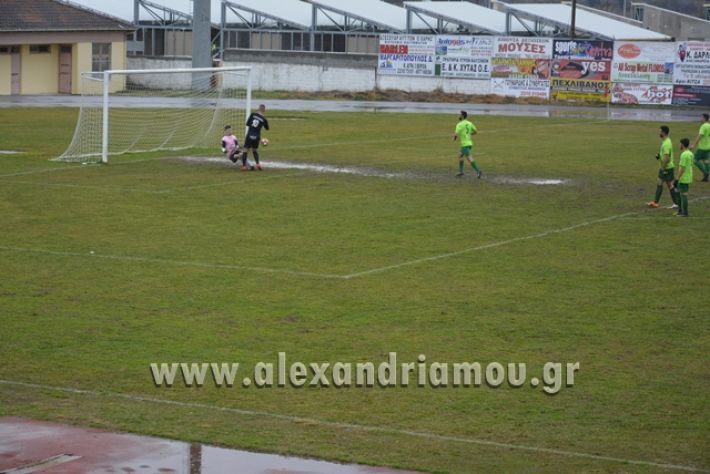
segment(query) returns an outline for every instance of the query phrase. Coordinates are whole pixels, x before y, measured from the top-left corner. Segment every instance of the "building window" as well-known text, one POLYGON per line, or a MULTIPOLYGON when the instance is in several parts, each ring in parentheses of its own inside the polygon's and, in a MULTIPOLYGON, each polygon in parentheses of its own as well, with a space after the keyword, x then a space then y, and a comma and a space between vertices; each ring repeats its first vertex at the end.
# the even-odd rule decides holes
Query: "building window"
POLYGON ((37 54, 50 53, 50 46, 48 45, 30 45, 30 53, 33 54, 37 54))
POLYGON ((102 72, 111 68, 111 43, 92 43, 92 72, 102 72))

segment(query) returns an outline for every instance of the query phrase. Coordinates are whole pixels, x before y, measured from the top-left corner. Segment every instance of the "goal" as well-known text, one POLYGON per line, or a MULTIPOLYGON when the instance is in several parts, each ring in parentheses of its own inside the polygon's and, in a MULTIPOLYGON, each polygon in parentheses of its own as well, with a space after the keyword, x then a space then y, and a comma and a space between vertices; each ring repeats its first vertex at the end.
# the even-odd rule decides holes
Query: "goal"
POLYGON ((109 156, 131 153, 198 148, 218 147, 224 126, 231 125, 237 130, 244 124, 251 109, 251 69, 247 67, 206 68, 145 70, 111 70, 81 74, 81 107, 72 142, 64 153, 55 160, 63 161, 98 162, 107 163, 109 156))

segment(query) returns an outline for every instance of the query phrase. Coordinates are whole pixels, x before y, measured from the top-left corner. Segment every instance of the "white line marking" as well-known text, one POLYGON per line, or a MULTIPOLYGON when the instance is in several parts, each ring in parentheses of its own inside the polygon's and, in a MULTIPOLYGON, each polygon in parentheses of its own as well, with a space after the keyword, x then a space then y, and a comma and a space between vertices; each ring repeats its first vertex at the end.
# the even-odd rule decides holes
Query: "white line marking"
MULTIPOLYGON (((244 270, 265 273, 274 273, 330 279, 347 280, 409 266, 453 257, 476 251, 499 247, 519 242, 541 238, 555 234, 559 234, 600 223, 613 221, 627 218, 644 213, 649 211, 635 211, 604 218, 588 221, 562 228, 553 229, 538 233, 514 238, 438 255, 411 260, 400 263, 349 274, 342 275, 283 269, 247 266, 232 264, 216 264, 201 262, 145 257, 97 254, 82 252, 56 251, 44 249, 38 249, 4 246, 0 246, 0 251, 35 253, 67 257, 87 257, 107 259, 113 260, 188 266, 226 270, 244 270)), ((710 199, 710 195, 691 200, 690 202, 696 202, 710 199)))
POLYGON ((470 444, 497 448, 518 450, 538 453, 590 459, 600 461, 638 465, 691 472, 710 473, 710 469, 651 461, 637 460, 587 453, 501 442, 465 437, 444 435, 433 433, 393 428, 323 420, 297 416, 219 406, 195 402, 184 402, 145 396, 139 396, 116 392, 97 391, 6 380, 0 380, 0 384, 43 390, 52 390, 67 393, 104 397, 119 398, 135 402, 151 403, 232 413, 248 416, 263 417, 303 424, 315 425, 346 430, 355 430, 365 432, 390 433, 432 440, 470 444))
POLYGON ((35 253, 65 257, 78 257, 106 259, 120 261, 163 264, 227 270, 244 270, 265 273, 275 273, 331 279, 344 279, 343 276, 285 269, 259 267, 231 264, 215 264, 202 262, 131 256, 111 255, 82 252, 55 251, 44 249, 36 249, 4 246, 0 246, 0 251, 35 253))
MULTIPOLYGON (((224 182, 201 185, 194 185, 167 189, 162 192, 179 192, 200 189, 218 187, 239 184, 257 183, 265 180, 301 176, 311 174, 304 172, 300 172, 298 173, 291 173, 259 177, 247 181, 243 179, 239 180, 232 180, 224 182)), ((256 170, 251 173, 258 173, 256 170)))
MULTIPOLYGON (((672 215, 670 216, 648 217, 630 217, 622 218, 622 220, 654 220, 673 219, 679 216, 672 215)), ((710 217, 706 217, 704 216, 700 217, 696 217, 691 215, 688 219, 689 221, 705 219, 710 219, 710 217)))
POLYGON ((155 190, 115 186, 99 186, 81 185, 58 183, 49 183, 25 181, 6 181, 8 185, 13 184, 34 186, 47 187, 58 187, 119 192, 133 192, 153 194, 162 194, 187 191, 191 190, 241 184, 257 183, 261 181, 280 178, 306 175, 310 173, 300 172, 302 173, 295 173, 267 176, 262 177, 251 180, 233 180, 224 182, 202 185, 187 186, 155 190))
POLYGON ((345 280, 401 268, 407 266, 449 258, 476 251, 503 246, 517 242, 541 238, 554 234, 562 233, 599 223, 610 221, 635 214, 635 211, 618 215, 586 222, 558 229, 549 230, 539 233, 496 242, 452 252, 408 261, 396 264, 372 269, 347 275, 344 275, 345 280))
POLYGON ((47 187, 54 187, 71 188, 93 190, 111 191, 120 192, 134 192, 156 194, 162 194, 171 191, 169 190, 154 190, 135 188, 115 186, 99 186, 81 185, 57 183, 46 183, 26 181, 7 181, 6 185, 13 185, 13 184, 34 186, 47 187))
MULTIPOLYGON (((507 245, 518 242, 546 237, 550 235, 563 233, 600 223, 617 220, 640 214, 648 211, 634 211, 609 217, 588 221, 562 228, 550 230, 538 233, 496 242, 466 249, 433 256, 416 259, 396 264, 344 275, 343 279, 351 279, 401 268, 407 266, 449 258, 462 255, 468 253, 507 245)), ((694 202, 710 199, 710 195, 689 201, 694 202)))
MULTIPOLYGON (((78 163, 74 165, 69 165, 69 164, 51 168, 43 168, 32 170, 7 174, 0 175, 0 178, 18 176, 48 172, 71 170, 88 169, 93 168, 96 166, 105 166, 101 164, 94 164, 90 166, 83 166, 78 163)), ((110 166, 124 165, 138 163, 171 159, 173 157, 159 157, 155 158, 151 158, 136 160, 116 162, 112 162, 110 166)))
POLYGON ((0 474, 30 474, 42 471, 58 465, 81 459, 81 456, 65 454, 60 454, 44 459, 26 464, 22 466, 4 471, 0 472, 0 474))

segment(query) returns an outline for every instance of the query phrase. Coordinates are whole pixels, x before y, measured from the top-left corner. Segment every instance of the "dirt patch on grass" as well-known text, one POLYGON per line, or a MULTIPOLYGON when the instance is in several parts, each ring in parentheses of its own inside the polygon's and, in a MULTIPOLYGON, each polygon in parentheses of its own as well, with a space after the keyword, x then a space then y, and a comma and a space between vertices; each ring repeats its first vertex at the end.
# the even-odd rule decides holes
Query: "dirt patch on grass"
POLYGON ((409 92, 389 89, 387 90, 376 90, 361 92, 336 91, 328 92, 284 91, 273 92, 274 98, 310 100, 340 100, 363 101, 420 102, 461 103, 510 104, 530 104, 539 105, 552 103, 551 101, 537 98, 514 98, 491 94, 485 95, 475 95, 456 93, 446 93, 440 90, 436 90, 429 92, 409 92))

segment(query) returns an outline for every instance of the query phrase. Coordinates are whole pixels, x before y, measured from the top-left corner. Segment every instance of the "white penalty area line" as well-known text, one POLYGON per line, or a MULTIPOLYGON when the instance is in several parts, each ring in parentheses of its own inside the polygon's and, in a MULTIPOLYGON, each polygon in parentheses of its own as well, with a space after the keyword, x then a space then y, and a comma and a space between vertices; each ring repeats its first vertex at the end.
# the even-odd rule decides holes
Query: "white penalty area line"
MULTIPOLYGON (((113 255, 92 253, 92 251, 77 252, 7 246, 0 246, 0 251, 41 254, 65 257, 72 257, 95 258, 118 261, 158 264, 225 270, 252 271, 261 273, 280 274, 338 280, 348 280, 419 264, 431 262, 454 257, 477 251, 500 247, 519 242, 547 237, 551 235, 560 234, 597 224, 630 218, 649 211, 635 211, 589 221, 561 228, 548 230, 538 233, 495 242, 461 250, 407 261, 401 263, 343 275, 274 268, 262 267, 234 264, 221 264, 184 260, 180 260, 124 255, 113 255)), ((691 200, 690 202, 696 202, 710 199, 710 195, 691 200)))
POLYGON ((239 184, 241 185, 245 184, 256 183, 266 180, 307 175, 307 172, 281 174, 261 177, 251 180, 246 180, 242 179, 202 185, 191 185, 179 187, 163 189, 144 189, 131 187, 111 186, 112 185, 102 186, 80 185, 61 183, 51 183, 28 181, 7 181, 6 184, 11 185, 20 185, 44 187, 54 187, 76 189, 82 189, 115 192, 132 192, 150 194, 166 194, 207 188, 222 187, 239 184))
POLYGON ((50 255, 64 257, 75 257, 94 258, 118 261, 160 264, 214 269, 221 270, 230 270, 251 271, 263 273, 278 274, 282 274, 330 279, 343 279, 341 275, 336 275, 294 270, 251 266, 232 264, 217 264, 194 261, 176 260, 159 258, 117 255, 97 254, 92 251, 86 252, 52 251, 54 250, 5 246, 0 246, 0 251, 5 251, 23 253, 30 253, 50 255))
MULTIPOLYGON (((242 179, 202 185, 192 185, 167 189, 160 192, 167 193, 178 192, 210 188, 228 186, 238 184, 258 183, 265 180, 303 176, 313 174, 308 172, 296 172, 292 173, 288 173, 266 176, 261 176, 258 178, 247 180, 242 179)), ((259 172, 250 172, 254 174, 259 172)))
POLYGON ((153 194, 163 194, 171 190, 153 190, 128 187, 112 186, 111 185, 105 186, 78 185, 61 183, 51 183, 27 181, 13 181, 5 182, 9 185, 21 185, 45 187, 54 187, 79 189, 95 190, 117 192, 133 192, 153 194))
POLYGON ((330 421, 304 417, 267 412, 227 407, 196 402, 184 402, 153 397, 134 395, 119 392, 99 391, 7 380, 0 380, 0 384, 5 385, 40 390, 50 390, 71 394, 122 399, 132 402, 149 403, 235 414, 246 416, 267 418, 301 424, 314 425, 330 428, 373 433, 393 434, 429 440, 474 445, 544 454, 588 459, 596 461, 619 463, 690 472, 710 473, 710 469, 697 467, 650 461, 631 459, 559 449, 549 448, 502 442, 458 436, 444 435, 427 432, 352 423, 330 421))
MULTIPOLYGON (((416 259, 392 265, 372 269, 341 276, 345 279, 351 279, 397 269, 408 266, 440 260, 458 256, 477 251, 504 246, 518 242, 542 238, 552 235, 564 233, 581 228, 590 226, 601 223, 631 218, 648 211, 633 211, 608 217, 584 222, 566 227, 544 231, 539 233, 528 235, 487 244, 433 256, 416 259)), ((695 202, 710 199, 710 195, 691 200, 690 202, 695 202)))
MULTIPOLYGON (((28 175, 42 173, 62 171, 72 170, 89 169, 98 166, 105 166, 100 163, 94 163, 88 166, 77 163, 73 165, 68 164, 58 167, 37 169, 0 175, 0 178, 28 175)), ((110 166, 124 165, 172 159, 174 157, 158 157, 154 158, 150 158, 126 161, 112 162, 110 166)))

